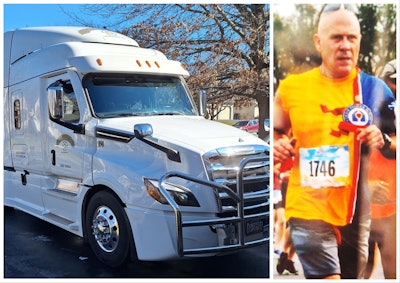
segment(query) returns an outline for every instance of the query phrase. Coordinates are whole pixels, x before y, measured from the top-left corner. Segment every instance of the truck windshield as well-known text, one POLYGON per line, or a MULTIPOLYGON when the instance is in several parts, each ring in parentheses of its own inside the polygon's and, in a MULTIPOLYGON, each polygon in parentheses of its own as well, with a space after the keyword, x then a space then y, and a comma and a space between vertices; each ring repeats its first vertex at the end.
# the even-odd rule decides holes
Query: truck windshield
POLYGON ((88 93, 95 115, 100 118, 107 118, 127 116, 169 115, 198 115, 194 104, 187 90, 185 82, 179 78, 167 76, 159 76, 139 74, 89 74, 84 77, 83 84, 88 93))

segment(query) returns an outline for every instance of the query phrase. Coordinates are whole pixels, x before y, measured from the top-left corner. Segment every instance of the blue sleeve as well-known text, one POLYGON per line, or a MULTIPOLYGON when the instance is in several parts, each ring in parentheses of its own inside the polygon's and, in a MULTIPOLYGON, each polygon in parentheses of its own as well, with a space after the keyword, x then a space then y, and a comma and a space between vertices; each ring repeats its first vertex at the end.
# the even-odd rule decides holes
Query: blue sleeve
POLYGON ((392 92, 385 82, 378 78, 370 75, 365 74, 364 72, 360 72, 361 85, 362 91, 363 100, 363 104, 367 105, 373 112, 373 123, 380 128, 382 132, 390 134, 396 132, 395 114, 394 112, 395 102, 396 100, 392 93, 392 92))

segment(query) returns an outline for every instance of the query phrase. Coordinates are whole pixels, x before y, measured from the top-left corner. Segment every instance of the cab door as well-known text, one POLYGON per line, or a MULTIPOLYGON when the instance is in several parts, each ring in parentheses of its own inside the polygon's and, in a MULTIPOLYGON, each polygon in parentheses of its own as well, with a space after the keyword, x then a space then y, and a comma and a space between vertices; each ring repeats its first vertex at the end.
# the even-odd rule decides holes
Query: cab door
POLYGON ((82 96, 82 91, 79 84, 75 83, 77 91, 74 88, 74 82, 80 82, 76 73, 70 72, 47 80, 47 94, 49 110, 47 138, 47 152, 50 171, 53 175, 60 179, 64 179, 80 184, 84 176, 84 156, 86 141, 82 119, 82 110, 86 106, 82 103, 84 99, 78 99, 79 95, 82 96))
POLYGON ((90 169, 85 170, 85 160, 86 138, 83 123, 83 114, 86 109, 83 96, 83 91, 77 74, 71 71, 64 74, 46 79, 46 115, 47 127, 45 141, 47 167, 50 173, 44 180, 42 197, 46 213, 43 217, 60 223, 60 225, 67 225, 68 229, 79 230, 79 227, 73 223, 79 223, 81 217, 81 206, 79 194, 82 193, 82 184, 85 177, 85 171, 90 173, 90 169))

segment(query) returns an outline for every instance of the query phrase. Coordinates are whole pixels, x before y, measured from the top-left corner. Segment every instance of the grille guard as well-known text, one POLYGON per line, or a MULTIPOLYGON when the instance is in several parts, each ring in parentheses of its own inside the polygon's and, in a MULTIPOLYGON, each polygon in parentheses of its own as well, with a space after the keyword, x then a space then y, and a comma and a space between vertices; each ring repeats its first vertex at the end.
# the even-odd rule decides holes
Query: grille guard
MULTIPOLYGON (((179 257, 191 254, 203 254, 237 250, 245 247, 256 246, 269 241, 269 233, 260 239, 245 242, 245 225, 247 221, 265 219, 269 222, 270 211, 249 215, 245 215, 244 210, 244 190, 243 188, 245 181, 243 177, 243 172, 246 164, 253 162, 270 161, 268 156, 262 157, 250 157, 242 160, 236 175, 236 179, 237 193, 225 185, 215 182, 195 177, 175 171, 167 172, 159 181, 159 187, 161 192, 173 210, 175 216, 176 232, 177 250, 179 257), (237 215, 232 217, 204 220, 186 221, 182 221, 182 214, 179 206, 170 195, 167 191, 164 186, 167 180, 173 177, 180 178, 213 188, 228 195, 232 200, 236 202, 237 208, 237 215), (235 224, 238 223, 238 243, 234 244, 219 246, 190 249, 185 249, 183 245, 183 227, 190 227, 223 224, 235 224)), ((269 189, 265 195, 267 199, 267 204, 269 204, 269 189)))

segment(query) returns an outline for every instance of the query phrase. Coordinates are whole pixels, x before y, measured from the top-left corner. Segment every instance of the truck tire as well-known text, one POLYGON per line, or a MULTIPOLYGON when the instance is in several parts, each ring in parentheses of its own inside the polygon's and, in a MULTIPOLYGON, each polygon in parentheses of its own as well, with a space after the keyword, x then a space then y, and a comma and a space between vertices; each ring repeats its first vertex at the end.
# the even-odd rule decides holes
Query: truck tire
POLYGON ((120 266, 128 260, 130 248, 134 247, 131 229, 128 219, 121 204, 114 195, 106 191, 100 191, 92 196, 88 204, 86 212, 85 225, 86 233, 89 244, 94 253, 99 260, 109 266, 114 267, 120 266))

